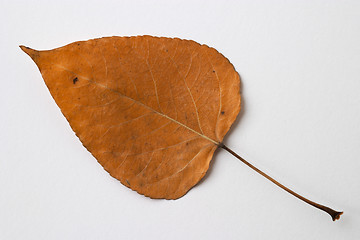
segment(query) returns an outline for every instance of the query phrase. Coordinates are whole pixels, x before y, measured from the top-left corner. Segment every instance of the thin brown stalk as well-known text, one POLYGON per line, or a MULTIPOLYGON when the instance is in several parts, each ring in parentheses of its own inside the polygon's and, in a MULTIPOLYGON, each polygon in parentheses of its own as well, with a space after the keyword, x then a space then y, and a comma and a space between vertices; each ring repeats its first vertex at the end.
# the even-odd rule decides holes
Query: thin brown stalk
POLYGON ((257 168, 240 156, 226 146, 222 144, 218 146, 224 149, 237 158, 252 169, 266 178, 284 190, 301 200, 316 208, 317 208, 327 213, 331 216, 333 221, 338 220, 343 213, 344 212, 339 212, 332 209, 328 207, 314 202, 300 195, 288 188, 283 185, 268 175, 257 168))

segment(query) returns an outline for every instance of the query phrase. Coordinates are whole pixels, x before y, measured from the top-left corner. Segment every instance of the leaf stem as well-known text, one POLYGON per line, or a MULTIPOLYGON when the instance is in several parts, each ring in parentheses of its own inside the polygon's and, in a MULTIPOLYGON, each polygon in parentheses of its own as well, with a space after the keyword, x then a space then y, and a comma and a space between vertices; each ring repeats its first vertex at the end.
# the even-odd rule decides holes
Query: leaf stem
POLYGON ((268 175, 257 168, 240 156, 223 144, 221 142, 218 146, 224 149, 237 158, 245 164, 257 172, 281 188, 299 199, 305 202, 314 207, 326 212, 327 213, 331 216, 333 221, 338 220, 343 212, 339 212, 334 210, 330 208, 314 202, 300 195, 288 188, 283 185, 268 175))

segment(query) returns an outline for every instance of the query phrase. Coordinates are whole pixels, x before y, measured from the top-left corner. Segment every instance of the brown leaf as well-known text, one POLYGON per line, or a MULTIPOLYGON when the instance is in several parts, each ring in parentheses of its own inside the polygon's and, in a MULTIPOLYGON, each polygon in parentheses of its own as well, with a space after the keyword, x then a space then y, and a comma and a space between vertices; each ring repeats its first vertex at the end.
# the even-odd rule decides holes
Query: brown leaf
POLYGON ((37 65, 51 94, 72 128, 83 144, 93 155, 110 175, 120 180, 122 184, 146 196, 153 198, 177 199, 182 196, 205 175, 214 152, 223 139, 240 110, 240 79, 232 64, 222 55, 214 49, 188 40, 141 36, 137 37, 110 37, 72 43, 63 47, 47 51, 38 51, 21 46, 37 65))

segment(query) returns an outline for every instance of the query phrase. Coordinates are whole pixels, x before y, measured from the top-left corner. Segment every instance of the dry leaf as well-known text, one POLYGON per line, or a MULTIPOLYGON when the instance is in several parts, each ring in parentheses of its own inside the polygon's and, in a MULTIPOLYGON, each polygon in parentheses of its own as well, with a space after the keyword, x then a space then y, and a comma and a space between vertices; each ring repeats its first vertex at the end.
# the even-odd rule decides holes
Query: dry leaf
POLYGON ((73 43, 50 51, 38 51, 25 47, 21 47, 37 64, 51 94, 72 128, 83 144, 93 155, 110 175, 118 179, 125 185, 141 194, 154 198, 176 199, 182 196, 205 175, 214 152, 234 121, 240 110, 240 77, 230 62, 213 48, 188 40, 140 36, 138 37, 110 37, 73 43))
POLYGON ((334 221, 339 218, 342 213, 309 200, 281 184, 245 160, 223 144, 222 140, 240 111, 240 77, 228 60, 213 48, 188 40, 140 36, 138 37, 110 37, 73 43, 50 51, 38 51, 22 46, 20 47, 32 58, 39 68, 51 94, 84 146, 90 151, 109 174, 118 179, 125 185, 141 194, 154 198, 176 199, 184 195, 205 175, 215 150, 220 146, 254 170, 286 191, 305 202, 328 213, 334 221))

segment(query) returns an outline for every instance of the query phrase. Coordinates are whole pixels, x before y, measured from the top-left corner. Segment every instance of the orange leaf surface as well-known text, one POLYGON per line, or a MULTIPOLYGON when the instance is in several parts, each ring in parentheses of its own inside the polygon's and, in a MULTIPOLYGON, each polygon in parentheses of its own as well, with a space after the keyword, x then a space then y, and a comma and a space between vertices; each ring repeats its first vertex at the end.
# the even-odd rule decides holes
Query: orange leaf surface
POLYGON ((36 63, 51 94, 72 128, 83 144, 110 175, 119 180, 126 186, 146 196, 153 198, 177 199, 185 194, 205 175, 214 152, 218 147, 240 111, 240 78, 231 63, 215 49, 187 40, 141 36, 136 37, 110 37, 72 43, 63 47, 47 51, 38 51, 22 46, 21 47, 36 63))

